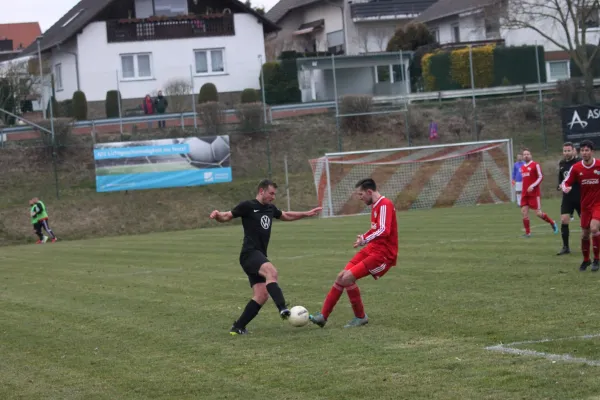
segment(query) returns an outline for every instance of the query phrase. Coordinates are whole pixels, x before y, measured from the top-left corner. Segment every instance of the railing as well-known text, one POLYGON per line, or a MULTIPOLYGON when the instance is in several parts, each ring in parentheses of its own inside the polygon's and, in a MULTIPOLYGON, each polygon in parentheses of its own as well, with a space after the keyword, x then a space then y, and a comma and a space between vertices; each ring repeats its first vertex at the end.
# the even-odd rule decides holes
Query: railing
POLYGON ((153 17, 145 19, 132 19, 112 20, 106 21, 107 37, 108 43, 132 42, 138 41, 161 40, 221 36, 230 36, 235 35, 234 19, 232 14, 192 16, 176 17, 153 17))
POLYGON ((365 19, 376 19, 385 17, 414 18, 436 2, 436 0, 416 1, 411 2, 401 1, 376 1, 355 3, 351 4, 351 17, 356 20, 365 19))
MULTIPOLYGON (((494 87, 471 90, 471 89, 430 92, 412 93, 408 95, 375 96, 373 102, 377 104, 404 101, 408 102, 466 98, 485 96, 513 94, 527 92, 547 91, 556 89, 557 84, 553 82, 548 83, 494 87)), ((71 125, 75 128, 91 127, 93 132, 95 127, 111 125, 142 123, 164 120, 178 120, 183 128, 186 119, 190 119, 199 116, 191 112, 164 114, 92 120, 75 122, 71 125)), ((336 109, 336 101, 318 102, 281 105, 268 107, 269 123, 273 122, 273 114, 278 112, 291 111, 336 109)), ((34 129, 29 126, 19 126, 21 127, 0 128, 0 143, 7 140, 8 135, 16 133, 30 132, 34 129)), ((227 115, 236 115, 236 110, 231 109, 223 111, 227 115)), ((594 86, 600 86, 600 79, 594 79, 594 86)))

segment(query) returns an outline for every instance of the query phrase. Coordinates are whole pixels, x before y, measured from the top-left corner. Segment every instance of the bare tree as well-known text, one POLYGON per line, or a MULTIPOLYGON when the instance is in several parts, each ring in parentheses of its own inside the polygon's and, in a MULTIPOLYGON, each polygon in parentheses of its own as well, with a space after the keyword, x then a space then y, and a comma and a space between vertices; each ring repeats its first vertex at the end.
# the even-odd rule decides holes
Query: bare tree
POLYGON ((367 28, 365 28, 359 27, 357 30, 357 34, 353 39, 354 44, 358 46, 359 50, 360 50, 365 53, 369 53, 370 32, 371 31, 367 28))
POLYGON ((379 51, 385 51, 389 40, 393 36, 394 32, 393 29, 387 29, 383 27, 379 27, 373 29, 369 32, 378 50, 379 51))
POLYGON ((180 78, 176 78, 168 81, 165 86, 164 93, 169 99, 169 105, 172 111, 176 113, 180 113, 185 111, 191 107, 190 104, 192 101, 191 94, 192 88, 191 83, 188 79, 180 78))
POLYGON ((569 54, 583 75, 585 91, 584 99, 592 104, 596 103, 593 87, 593 61, 598 52, 598 41, 591 42, 590 29, 596 29, 600 27, 599 14, 600 9, 599 0, 507 0, 506 2, 500 1, 488 10, 499 14, 502 27, 509 29, 529 29, 535 32, 548 41, 569 54), (589 45, 593 45, 590 51, 589 45))
MULTIPOLYGON (((4 62, 0 64, 0 108, 15 113, 20 107, 22 103, 28 100, 33 100, 39 96, 39 86, 34 78, 28 71, 28 61, 18 60, 4 62)), ((0 114, 0 119, 6 118, 0 114)))

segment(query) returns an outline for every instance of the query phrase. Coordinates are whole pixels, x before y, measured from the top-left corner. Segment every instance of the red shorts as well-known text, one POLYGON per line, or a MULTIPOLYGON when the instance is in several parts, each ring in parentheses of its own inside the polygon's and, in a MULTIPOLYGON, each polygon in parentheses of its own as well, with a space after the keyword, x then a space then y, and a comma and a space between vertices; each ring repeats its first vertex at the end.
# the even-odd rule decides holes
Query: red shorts
POLYGON ((594 220, 600 221, 600 205, 596 205, 591 209, 582 209, 580 217, 580 224, 581 228, 586 229, 590 229, 591 221, 594 220))
POLYGON ((363 278, 370 275, 376 280, 386 274, 390 268, 396 264, 396 260, 390 258, 380 253, 372 252, 366 249, 363 249, 354 256, 346 266, 344 270, 348 270, 352 273, 356 280, 363 278))
POLYGON ((541 201, 539 196, 529 196, 523 195, 521 198, 521 202, 520 206, 522 207, 527 206, 531 209, 536 210, 540 210, 541 208, 541 201))

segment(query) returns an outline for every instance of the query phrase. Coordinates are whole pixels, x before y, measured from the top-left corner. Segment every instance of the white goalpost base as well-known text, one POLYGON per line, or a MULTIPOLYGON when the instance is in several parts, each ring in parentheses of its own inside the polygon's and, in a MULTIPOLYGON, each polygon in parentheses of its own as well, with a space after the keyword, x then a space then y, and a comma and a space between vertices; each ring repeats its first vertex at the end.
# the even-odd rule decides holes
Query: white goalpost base
POLYGON ((511 182, 513 159, 511 139, 498 140, 400 148, 331 153, 327 153, 320 158, 309 160, 312 168, 319 206, 323 207, 322 216, 328 217, 369 213, 370 209, 354 196, 355 184, 361 179, 370 177, 374 179, 381 193, 392 200, 398 210, 423 209, 438 207, 471 206, 479 204, 515 202, 515 195, 511 182))

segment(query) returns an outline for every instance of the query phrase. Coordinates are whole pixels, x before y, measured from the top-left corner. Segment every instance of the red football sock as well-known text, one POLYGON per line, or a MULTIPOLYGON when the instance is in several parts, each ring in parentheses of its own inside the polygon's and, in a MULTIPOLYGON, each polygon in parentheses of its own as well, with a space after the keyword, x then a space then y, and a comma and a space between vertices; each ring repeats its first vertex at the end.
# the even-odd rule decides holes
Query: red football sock
POLYGON ((321 314, 327 319, 332 312, 335 306, 339 300, 343 292, 344 288, 336 283, 332 287, 326 297, 321 311, 321 314))
POLYGON ((592 236, 593 253, 594 255, 594 260, 596 260, 600 259, 600 233, 598 233, 592 236))
POLYGON ((357 318, 364 318, 365 316, 364 307, 361 296, 359 288, 356 284, 354 284, 346 288, 349 299, 354 313, 357 318))
POLYGON ((552 225, 554 224, 554 221, 545 213, 543 213, 541 217, 542 219, 552 225))
POLYGON ((581 241, 581 247, 584 260, 585 261, 590 261, 590 242, 589 237, 587 238, 582 238, 581 241))
POLYGON ((525 228, 525 232, 526 234, 530 234, 530 219, 528 218, 524 218, 523 220, 523 224, 525 228))

